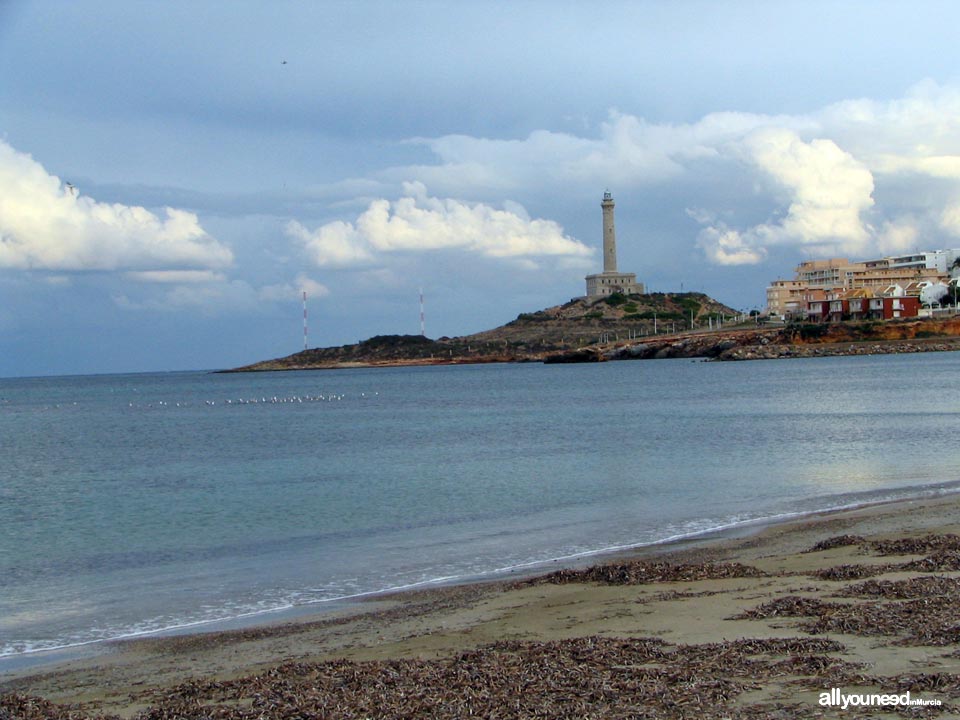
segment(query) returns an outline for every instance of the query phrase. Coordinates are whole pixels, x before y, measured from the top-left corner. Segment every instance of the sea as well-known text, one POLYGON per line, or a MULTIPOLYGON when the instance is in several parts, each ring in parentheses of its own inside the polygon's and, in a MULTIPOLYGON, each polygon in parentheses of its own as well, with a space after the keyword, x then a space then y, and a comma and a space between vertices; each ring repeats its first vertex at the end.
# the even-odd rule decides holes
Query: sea
POLYGON ((104 641, 252 623, 308 610, 316 612, 385 591, 499 576, 583 561, 612 550, 657 544, 819 512, 903 498, 939 496, 960 491, 960 353, 929 353, 720 363, 685 359, 572 365, 509 364, 235 374, 201 372, 0 379, 0 672, 71 649, 104 647, 104 641))

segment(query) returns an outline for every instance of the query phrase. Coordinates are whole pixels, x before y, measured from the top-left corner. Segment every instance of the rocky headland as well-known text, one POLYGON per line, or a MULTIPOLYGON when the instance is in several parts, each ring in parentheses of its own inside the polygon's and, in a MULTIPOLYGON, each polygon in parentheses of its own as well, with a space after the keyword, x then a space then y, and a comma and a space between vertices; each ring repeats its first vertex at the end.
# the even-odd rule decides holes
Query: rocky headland
POLYGON ((710 326, 719 319, 736 317, 737 311, 701 293, 653 293, 633 296, 612 295, 606 298, 576 298, 567 303, 531 313, 521 313, 516 319, 497 328, 465 336, 432 339, 416 335, 380 335, 358 343, 336 347, 308 349, 285 357, 269 360, 238 368, 233 371, 259 371, 412 365, 427 365, 499 362, 538 362, 554 354, 601 344, 615 343, 666 332, 688 330, 692 327, 710 326))
POLYGON ((521 313, 515 320, 495 329, 460 337, 432 339, 416 335, 377 336, 353 345, 312 349, 238 368, 228 372, 513 362, 576 363, 635 359, 696 358, 715 360, 741 360, 948 351, 960 349, 960 317, 814 324, 799 323, 777 326, 759 325, 754 317, 733 325, 738 312, 701 293, 659 294, 574 299, 565 304, 532 313, 521 313))

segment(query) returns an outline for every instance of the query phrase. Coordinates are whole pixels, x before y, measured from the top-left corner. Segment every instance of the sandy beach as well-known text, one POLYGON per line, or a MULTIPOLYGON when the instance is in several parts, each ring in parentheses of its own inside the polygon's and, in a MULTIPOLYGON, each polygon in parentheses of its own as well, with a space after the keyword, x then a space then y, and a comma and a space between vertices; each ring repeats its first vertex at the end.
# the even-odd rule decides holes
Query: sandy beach
POLYGON ((648 548, 594 560, 593 565, 540 575, 378 597, 350 609, 238 630, 114 643, 98 656, 0 675, 0 718, 165 717, 632 717, 667 718, 960 717, 960 498, 950 496, 886 504, 822 515, 764 528, 747 535, 648 548), (854 705, 871 694, 888 697, 886 706, 868 708, 854 705), (890 705, 910 694, 911 706, 890 705))

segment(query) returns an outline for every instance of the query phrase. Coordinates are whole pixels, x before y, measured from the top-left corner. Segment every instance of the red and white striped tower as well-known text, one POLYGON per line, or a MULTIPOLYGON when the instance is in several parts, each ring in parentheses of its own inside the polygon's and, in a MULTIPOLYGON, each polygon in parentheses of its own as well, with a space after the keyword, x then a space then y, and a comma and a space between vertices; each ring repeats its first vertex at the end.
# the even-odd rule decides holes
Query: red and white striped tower
POLYGON ((421 287, 419 291, 420 311, 420 332, 421 336, 425 337, 425 325, 424 306, 424 302, 423 291, 421 287))
POLYGON ((307 294, 305 290, 303 292, 303 329, 304 351, 308 350, 308 334, 307 311, 307 294))

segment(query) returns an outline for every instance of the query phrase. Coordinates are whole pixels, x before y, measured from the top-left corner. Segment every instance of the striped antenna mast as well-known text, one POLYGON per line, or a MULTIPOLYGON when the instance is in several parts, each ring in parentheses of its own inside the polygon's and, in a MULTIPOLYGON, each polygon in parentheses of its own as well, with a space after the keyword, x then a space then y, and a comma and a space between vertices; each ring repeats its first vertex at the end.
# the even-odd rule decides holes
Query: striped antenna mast
POLYGON ((307 294, 305 289, 302 294, 303 300, 303 331, 304 351, 308 350, 308 333, 307 310, 307 294))
POLYGON ((420 287, 419 293, 420 315, 420 335, 425 337, 425 325, 424 304, 424 300, 423 291, 420 287))

